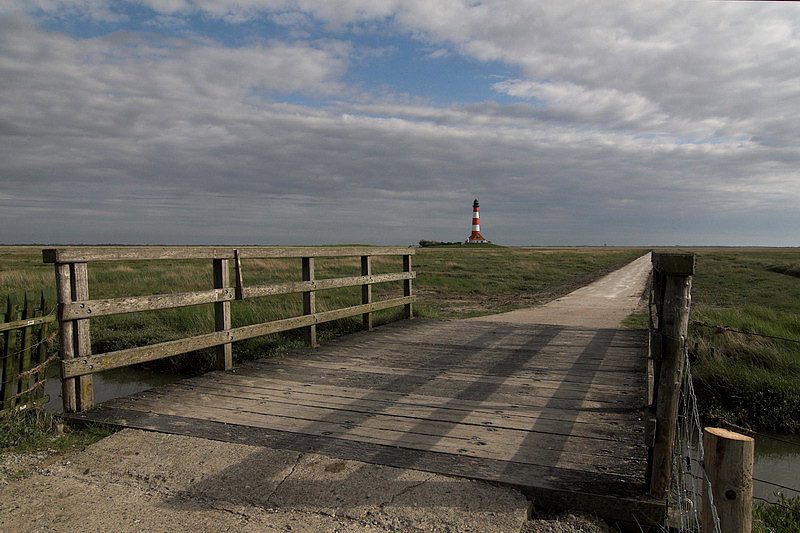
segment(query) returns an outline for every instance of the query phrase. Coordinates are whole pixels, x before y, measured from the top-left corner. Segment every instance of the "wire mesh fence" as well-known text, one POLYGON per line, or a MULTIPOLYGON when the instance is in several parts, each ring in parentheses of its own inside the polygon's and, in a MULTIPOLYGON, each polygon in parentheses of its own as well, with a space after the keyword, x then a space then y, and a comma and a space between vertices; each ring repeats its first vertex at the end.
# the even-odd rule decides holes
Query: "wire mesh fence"
POLYGON ((711 512, 714 533, 721 532, 718 513, 713 501, 713 495, 703 462, 704 457, 702 427, 699 414, 698 404, 693 385, 687 344, 685 348, 684 367, 676 431, 676 439, 673 457, 673 478, 668 502, 672 526, 679 531, 696 532, 702 531, 702 515, 705 505, 711 512))

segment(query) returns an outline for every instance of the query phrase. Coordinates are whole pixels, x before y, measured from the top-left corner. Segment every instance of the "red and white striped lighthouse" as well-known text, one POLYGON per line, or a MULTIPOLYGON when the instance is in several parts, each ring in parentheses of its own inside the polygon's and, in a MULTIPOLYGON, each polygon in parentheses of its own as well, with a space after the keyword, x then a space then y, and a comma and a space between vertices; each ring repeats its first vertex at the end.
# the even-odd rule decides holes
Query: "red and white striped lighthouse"
POLYGON ((481 244, 490 242, 481 235, 480 230, 479 203, 476 197, 473 203, 472 228, 471 233, 466 242, 468 244, 481 244))

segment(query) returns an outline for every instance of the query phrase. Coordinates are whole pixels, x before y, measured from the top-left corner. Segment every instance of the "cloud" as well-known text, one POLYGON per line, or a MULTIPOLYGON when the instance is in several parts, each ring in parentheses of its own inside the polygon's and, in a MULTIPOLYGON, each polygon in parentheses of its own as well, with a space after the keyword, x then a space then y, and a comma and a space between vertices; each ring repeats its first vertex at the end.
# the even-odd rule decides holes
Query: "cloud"
MULTIPOLYGON (((152 34, 112 24, 127 12, 102 2, 62 3, 39 1, 34 5, 46 15, 0 15, 0 241, 320 243, 342 241, 405 244, 424 238, 456 241, 467 234, 472 197, 479 196, 488 237, 508 244, 569 244, 624 240, 623 244, 716 243, 740 244, 742 234, 762 244, 792 243, 800 185, 798 177, 798 15, 779 6, 686 2, 608 3, 296 1, 253 2, 153 1, 152 34), (358 40, 364 34, 377 42, 383 30, 413 39, 421 61, 443 49, 470 61, 499 61, 519 68, 513 79, 483 79, 502 100, 434 105, 414 94, 372 93, 351 75, 353 62, 383 61, 378 45, 358 40), (228 27, 265 17, 292 30, 288 37, 254 37, 234 46, 186 27, 197 14, 228 27), (103 20, 117 30, 92 39, 57 30, 56 18, 77 16, 103 20), (781 221, 767 231, 769 216, 781 221), (325 25, 324 39, 315 27, 325 25)), ((6 2, 0 11, 22 10, 23 5, 6 2)), ((440 53, 442 65, 456 57, 440 53)))

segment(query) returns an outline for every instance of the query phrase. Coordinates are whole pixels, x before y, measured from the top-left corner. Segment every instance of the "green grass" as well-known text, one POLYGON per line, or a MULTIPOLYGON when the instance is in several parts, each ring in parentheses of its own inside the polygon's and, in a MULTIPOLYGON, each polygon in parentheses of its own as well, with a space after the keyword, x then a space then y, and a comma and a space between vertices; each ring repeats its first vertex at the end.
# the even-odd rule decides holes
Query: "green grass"
POLYGON ((93 424, 77 429, 64 426, 58 417, 45 412, 39 408, 6 416, 0 417, 0 452, 31 453, 46 450, 53 450, 61 454, 93 443, 113 433, 113 428, 103 425, 93 424))
MULTIPOLYGON (((758 429, 795 433, 800 432, 800 344, 694 325, 690 327, 694 381, 702 409, 712 417, 719 417, 733 423, 758 429)), ((690 320, 722 326, 745 332, 800 340, 800 279, 793 274, 800 268, 800 249, 744 249, 740 250, 696 250, 697 262, 692 291, 693 303, 690 320)))
POLYGON ((759 502, 753 506, 753 518, 752 531, 755 533, 774 533, 795 532, 800 531, 800 497, 788 498, 781 495, 776 505, 768 504, 759 502))

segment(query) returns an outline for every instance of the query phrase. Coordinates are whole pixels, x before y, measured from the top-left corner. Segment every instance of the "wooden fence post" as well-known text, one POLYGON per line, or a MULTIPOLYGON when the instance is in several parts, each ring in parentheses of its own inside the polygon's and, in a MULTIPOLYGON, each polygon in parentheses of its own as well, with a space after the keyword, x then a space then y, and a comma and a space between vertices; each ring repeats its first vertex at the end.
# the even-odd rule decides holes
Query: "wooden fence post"
MULTIPOLYGON (((706 474, 711 485, 713 500, 720 523, 720 530, 724 532, 735 532, 750 533, 752 526, 752 474, 754 455, 754 442, 752 438, 719 428, 704 428, 703 440, 705 456, 703 460, 706 474)), ((710 503, 707 483, 703 483, 702 531, 714 531, 714 518, 710 503)))
POLYGON ((655 395, 654 400, 656 424, 652 452, 649 456, 649 482, 651 496, 660 499, 665 498, 671 484, 674 440, 675 436, 678 405, 682 382, 685 353, 687 341, 692 279, 694 272, 695 259, 693 254, 654 254, 653 260, 656 273, 663 274, 663 299, 658 322, 659 334, 655 338, 660 359, 655 360, 658 371, 655 375, 655 395))
MULTIPOLYGON (((71 282, 72 286, 72 301, 83 301, 89 299, 87 263, 74 263, 70 265, 72 272, 71 282)), ((74 320, 74 327, 75 357, 85 357, 91 355, 91 346, 90 323, 89 319, 74 320)), ((76 388, 77 411, 85 411, 93 407, 93 376, 89 374, 78 377, 75 384, 76 388)))
MULTIPOLYGON (((215 289, 223 289, 228 287, 230 282, 229 265, 229 259, 213 259, 213 281, 215 289)), ((215 326, 215 331, 226 331, 231 329, 230 301, 214 302, 215 326)), ((216 347, 216 356, 215 367, 219 370, 229 370, 233 367, 232 360, 232 343, 226 343, 216 347)))
MULTIPOLYGON (((315 290, 303 292, 303 314, 308 315, 316 313, 316 303, 315 290)), ((314 257, 302 257, 302 281, 312 281, 315 279, 314 270, 314 257)), ((318 346, 317 337, 316 325, 313 324, 305 327, 305 339, 308 346, 314 347, 318 346)))
MULTIPOLYGON (((371 276, 371 256, 366 255, 361 257, 361 276, 371 276)), ((362 297, 361 304, 368 304, 372 303, 372 285, 367 283, 362 285, 362 297)), ((372 312, 367 312, 362 315, 362 320, 364 328, 368 330, 373 330, 372 312)))
MULTIPOLYGON (((403 255, 403 272, 411 272, 411 254, 403 255)), ((404 281, 404 297, 408 297, 412 295, 412 279, 408 279, 404 281)), ((413 308, 411 303, 407 303, 409 304, 405 304, 404 309, 405 318, 409 319, 413 318, 413 308)))
MULTIPOLYGON (((73 359, 75 355, 74 349, 73 320, 62 320, 62 309, 64 305, 72 301, 71 292, 71 279, 72 275, 70 265, 65 263, 55 263, 57 298, 59 306, 59 354, 62 362, 73 359)), ((62 393, 63 409, 66 414, 77 411, 76 386, 76 378, 62 379, 62 393)))

